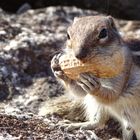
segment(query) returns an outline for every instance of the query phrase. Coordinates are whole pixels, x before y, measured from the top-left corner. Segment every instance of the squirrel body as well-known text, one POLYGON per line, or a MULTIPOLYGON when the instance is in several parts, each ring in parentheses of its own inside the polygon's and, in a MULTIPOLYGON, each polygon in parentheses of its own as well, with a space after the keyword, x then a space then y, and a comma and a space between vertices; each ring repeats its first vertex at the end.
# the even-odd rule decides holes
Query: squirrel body
MULTIPOLYGON (((140 68, 137 63, 137 56, 133 54, 136 50, 131 45, 135 47, 133 43, 125 42, 120 35, 116 27, 112 17, 98 16, 87 16, 83 17, 75 18, 73 23, 68 29, 68 39, 66 47, 63 53, 73 52, 76 58, 84 62, 89 62, 93 59, 100 58, 104 58, 104 61, 109 61, 111 57, 114 54, 120 51, 124 62, 124 66, 122 71, 117 75, 111 78, 99 78, 94 75, 90 73, 84 73, 80 74, 78 80, 73 80, 67 77, 61 68, 58 62, 61 54, 56 55, 52 60, 51 65, 53 71, 55 76, 63 82, 67 91, 69 95, 74 97, 76 100, 80 100, 84 105, 85 112, 88 122, 81 123, 69 124, 69 128, 73 129, 81 127, 84 128, 94 128, 105 122, 111 116, 115 117, 122 125, 123 135, 123 140, 132 140, 134 131, 138 140, 140 140, 140 85, 140 68)), ((119 64, 116 68, 119 68, 119 64)))

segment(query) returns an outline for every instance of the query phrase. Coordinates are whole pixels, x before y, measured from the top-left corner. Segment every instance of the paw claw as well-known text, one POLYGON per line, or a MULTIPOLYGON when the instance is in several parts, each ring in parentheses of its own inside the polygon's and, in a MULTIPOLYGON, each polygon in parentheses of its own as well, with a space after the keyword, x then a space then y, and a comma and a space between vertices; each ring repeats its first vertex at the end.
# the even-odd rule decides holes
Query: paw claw
POLYGON ((80 130, 87 130, 86 127, 82 126, 81 125, 80 130))
POLYGON ((54 71, 55 76, 57 77, 61 77, 63 75, 63 71, 54 71))
POLYGON ((84 73, 80 74, 80 77, 78 81, 76 82, 88 93, 95 93, 93 92, 99 90, 100 86, 100 82, 99 82, 98 78, 93 75, 89 73, 84 73))
POLYGON ((67 80, 67 77, 64 73, 59 64, 59 59, 62 54, 63 53, 60 53, 56 55, 52 58, 51 64, 51 68, 55 76, 55 77, 65 80, 67 80))
POLYGON ((69 124, 59 124, 59 129, 63 131, 69 131, 67 132, 72 131, 75 129, 69 124))

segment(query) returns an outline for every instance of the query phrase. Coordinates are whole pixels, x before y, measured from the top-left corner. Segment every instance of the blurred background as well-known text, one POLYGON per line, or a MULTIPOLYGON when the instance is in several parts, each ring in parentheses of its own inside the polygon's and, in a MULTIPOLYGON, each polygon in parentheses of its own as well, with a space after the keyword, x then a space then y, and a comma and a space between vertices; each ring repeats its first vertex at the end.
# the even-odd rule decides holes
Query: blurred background
POLYGON ((80 8, 96 10, 98 11, 112 15, 115 17, 124 19, 128 19, 139 20, 140 18, 140 13, 139 15, 140 7, 140 1, 138 0, 0 0, 0 7, 5 10, 11 12, 15 13, 16 12, 24 5, 25 7, 25 5, 33 9, 46 7, 51 6, 72 6, 76 6, 80 8))

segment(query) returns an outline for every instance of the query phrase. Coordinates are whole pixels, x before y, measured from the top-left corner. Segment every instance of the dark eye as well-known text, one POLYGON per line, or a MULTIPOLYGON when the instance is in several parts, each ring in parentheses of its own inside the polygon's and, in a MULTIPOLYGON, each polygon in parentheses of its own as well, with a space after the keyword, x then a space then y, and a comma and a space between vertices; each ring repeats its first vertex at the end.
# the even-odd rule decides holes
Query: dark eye
POLYGON ((107 28, 106 30, 105 28, 101 30, 99 36, 98 35, 99 39, 102 39, 106 37, 108 33, 107 32, 107 28))
POLYGON ((67 38, 69 41, 70 37, 70 36, 67 32, 67 38))

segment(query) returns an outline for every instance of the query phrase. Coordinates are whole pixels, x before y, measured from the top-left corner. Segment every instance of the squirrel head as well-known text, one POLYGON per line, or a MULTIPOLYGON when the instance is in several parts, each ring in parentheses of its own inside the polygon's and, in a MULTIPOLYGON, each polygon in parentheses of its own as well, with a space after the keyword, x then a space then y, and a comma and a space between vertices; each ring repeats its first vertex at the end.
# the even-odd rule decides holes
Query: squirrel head
POLYGON ((86 17, 81 17, 75 18, 73 23, 72 24, 68 29, 67 34, 67 46, 68 50, 72 50, 76 58, 77 58, 82 61, 87 61, 96 56, 102 57, 102 55, 110 55, 120 48, 121 38, 117 30, 116 26, 112 17, 110 16, 84 16, 86 17))

